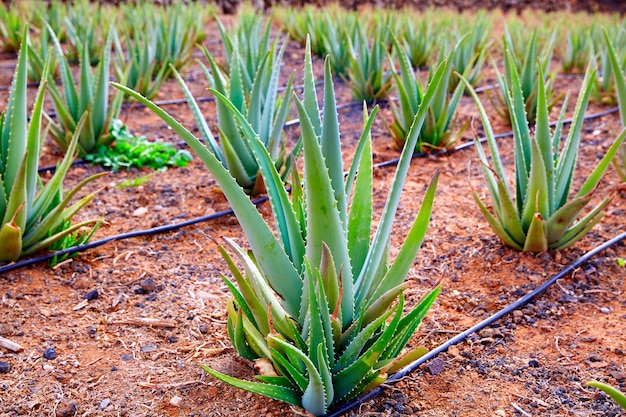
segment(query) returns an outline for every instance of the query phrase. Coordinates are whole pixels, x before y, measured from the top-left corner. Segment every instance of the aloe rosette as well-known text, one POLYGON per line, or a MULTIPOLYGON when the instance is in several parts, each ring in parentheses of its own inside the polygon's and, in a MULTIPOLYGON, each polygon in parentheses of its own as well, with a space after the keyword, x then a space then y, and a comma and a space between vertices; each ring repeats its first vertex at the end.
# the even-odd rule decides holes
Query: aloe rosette
MULTIPOLYGON (((616 89, 621 121, 623 127, 626 127, 626 77, 611 41, 606 31, 604 31, 604 36, 608 53, 607 54, 611 69, 614 75, 616 89)), ((626 183, 626 144, 622 144, 617 152, 613 162, 615 168, 622 181, 626 183)))
POLYGON ((40 133, 41 129, 42 111, 46 86, 46 79, 50 65, 49 60, 44 64, 42 83, 41 81, 29 122, 27 116, 27 88, 28 36, 25 30, 6 111, 0 118, 0 262, 15 261, 22 256, 27 255, 46 248, 83 227, 93 225, 97 221, 88 221, 70 226, 68 220, 95 197, 94 192, 70 206, 70 201, 85 184, 103 175, 95 175, 84 180, 68 193, 63 193, 63 180, 71 164, 78 142, 78 136, 86 122, 86 115, 79 121, 76 132, 68 144, 68 150, 64 158, 58 166, 53 177, 43 186, 37 170, 43 139, 40 133))
MULTIPOLYGON (((538 84, 535 132, 532 137, 525 109, 525 103, 519 78, 514 66, 509 61, 511 86, 508 100, 514 136, 515 180, 515 192, 510 191, 493 132, 485 111, 473 88, 464 80, 479 110, 491 156, 491 165, 480 143, 475 142, 483 174, 491 199, 493 214, 480 199, 477 192, 473 193, 474 199, 491 227, 505 244, 520 251, 541 252, 551 249, 564 249, 580 239, 603 217, 605 207, 609 204, 610 198, 606 197, 583 216, 578 218, 591 201, 595 190, 621 144, 626 137, 626 130, 622 131, 572 199, 569 195, 574 176, 584 115, 590 97, 591 83, 595 70, 588 68, 578 97, 569 133, 561 149, 560 143, 567 98, 553 132, 550 127, 545 83, 540 80, 538 84)), ((543 72, 539 65, 538 79, 543 80, 543 72)), ((512 62, 511 52, 507 52, 505 59, 512 62)))
POLYGON ((402 154, 381 219, 373 236, 372 159, 370 131, 377 109, 370 115, 364 110, 364 128, 351 165, 344 179, 337 114, 329 60, 325 64, 324 117, 320 116, 312 71, 310 49, 307 41, 303 100, 295 99, 301 123, 304 161, 304 175, 293 172, 291 199, 265 147, 252 127, 228 98, 215 91, 217 99, 226 105, 238 120, 259 164, 273 212, 277 236, 212 151, 198 141, 190 132, 157 106, 121 85, 116 86, 145 104, 171 126, 203 160, 220 185, 240 223, 251 249, 250 254, 233 241, 225 238, 225 245, 235 256, 236 262, 225 248, 220 248, 234 279, 223 278, 234 297, 228 303, 228 331, 236 352, 244 358, 270 360, 275 373, 256 376, 257 381, 243 381, 203 366, 209 374, 231 385, 302 407, 314 415, 324 415, 334 404, 347 400, 384 382, 388 374, 407 364, 423 353, 423 348, 405 352, 405 347, 439 292, 438 287, 426 295, 405 313, 404 280, 422 243, 429 222, 437 181, 436 175, 428 187, 421 207, 396 258, 390 263, 388 247, 394 219, 418 134, 427 115, 426 111, 442 78, 445 64, 435 72, 402 154))

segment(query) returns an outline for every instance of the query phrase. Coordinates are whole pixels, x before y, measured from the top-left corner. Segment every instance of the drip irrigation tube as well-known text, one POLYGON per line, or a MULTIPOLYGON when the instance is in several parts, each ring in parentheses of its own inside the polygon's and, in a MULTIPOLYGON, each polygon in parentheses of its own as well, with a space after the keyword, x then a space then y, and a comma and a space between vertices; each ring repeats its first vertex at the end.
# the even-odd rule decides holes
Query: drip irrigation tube
MULTIPOLYGON (((225 216, 234 213, 230 207, 229 209, 217 212, 204 216, 199 217, 186 221, 178 223, 161 226, 153 228, 130 232, 109 237, 82 245, 74 246, 69 248, 26 260, 6 265, 0 267, 0 276, 5 273, 51 259, 55 256, 60 256, 75 253, 100 246, 114 241, 169 232, 184 227, 211 220, 225 216)), ((252 201, 255 206, 269 199, 267 196, 252 201)))
MULTIPOLYGON (((404 377, 413 372, 420 366, 429 360, 448 350, 452 346, 462 342, 471 334, 476 333, 514 311, 524 306, 551 286, 557 281, 571 272, 576 268, 597 254, 626 239, 626 232, 624 232, 593 249, 577 259, 566 267, 561 271, 533 290, 506 307, 498 311, 486 319, 455 336, 391 376, 385 381, 385 385, 393 384, 399 381, 404 377)), ((371 391, 333 409, 324 417, 338 417, 367 401, 377 396, 384 390, 384 386, 379 386, 371 391)))

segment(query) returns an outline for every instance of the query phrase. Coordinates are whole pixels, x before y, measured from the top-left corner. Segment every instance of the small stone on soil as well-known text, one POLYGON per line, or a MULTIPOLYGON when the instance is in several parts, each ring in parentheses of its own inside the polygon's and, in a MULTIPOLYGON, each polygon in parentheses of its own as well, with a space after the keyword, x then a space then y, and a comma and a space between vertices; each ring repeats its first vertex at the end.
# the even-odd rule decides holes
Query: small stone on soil
POLYGON ((110 399, 108 398, 107 398, 103 400, 102 401, 99 406, 99 409, 102 410, 103 410, 108 407, 110 403, 110 399))
POLYGON ((99 294, 97 289, 93 289, 95 290, 90 291, 83 296, 83 298, 89 301, 96 299, 99 297, 99 294))
POLYGON ((444 361, 439 358, 435 358, 427 365, 429 372, 433 375, 437 375, 443 372, 444 370, 444 361))
POLYGON ((175 396, 170 399, 170 405, 174 406, 175 407, 179 407, 183 399, 182 398, 178 396, 175 396))
POLYGON ((52 347, 50 347, 46 349, 43 354, 43 357, 48 360, 52 360, 56 358, 57 356, 56 350, 52 347))
POLYGON ((207 334, 209 330, 208 326, 205 324, 200 324, 198 327, 199 332, 202 334, 207 334))
POLYGON ((149 353, 157 350, 157 346, 155 344, 151 343, 147 343, 147 344, 141 347, 141 353, 149 353))
POLYGON ((528 366, 534 368, 538 368, 540 366, 538 361, 534 359, 532 359, 528 361, 528 366))
POLYGON ((4 361, 0 361, 0 374, 4 374, 8 373, 10 369, 10 365, 9 363, 4 361))
POLYGON ((132 355, 128 354, 124 354, 119 358, 123 361, 130 361, 134 359, 132 355))
POLYGON ((611 309, 606 307, 602 307, 600 310, 601 312, 605 314, 609 314, 611 311, 611 309))
POLYGON ((56 409, 56 417, 71 417, 76 415, 77 409, 76 403, 73 402, 61 401, 58 405, 56 409))

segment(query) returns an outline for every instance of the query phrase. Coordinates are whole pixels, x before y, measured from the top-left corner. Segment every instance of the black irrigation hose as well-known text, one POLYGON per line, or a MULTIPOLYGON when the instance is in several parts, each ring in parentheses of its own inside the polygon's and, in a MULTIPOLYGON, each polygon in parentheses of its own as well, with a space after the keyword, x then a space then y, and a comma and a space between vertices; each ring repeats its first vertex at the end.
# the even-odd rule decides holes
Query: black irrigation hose
POLYGON ((391 376, 386 380, 384 384, 346 403, 340 405, 324 416, 327 417, 338 417, 380 394, 384 389, 386 385, 394 384, 406 376, 413 372, 420 366, 429 360, 448 350, 452 346, 462 342, 471 334, 476 333, 504 317, 514 311, 524 306, 551 286, 557 281, 561 279, 585 262, 597 254, 626 239, 626 231, 607 241, 593 249, 577 259, 566 267, 561 271, 533 290, 506 307, 498 311, 486 319, 466 330, 460 333, 426 354, 391 376))
MULTIPOLYGON (((136 231, 126 233, 108 237, 100 240, 82 245, 74 246, 69 248, 26 260, 10 264, 0 267, 0 276, 5 273, 51 259, 55 256, 59 256, 76 253, 82 251, 100 246, 114 241, 169 232, 184 227, 207 221, 226 216, 233 213, 232 208, 207 215, 195 218, 187 221, 136 231)), ((267 196, 251 201, 256 205, 268 200, 267 196)))

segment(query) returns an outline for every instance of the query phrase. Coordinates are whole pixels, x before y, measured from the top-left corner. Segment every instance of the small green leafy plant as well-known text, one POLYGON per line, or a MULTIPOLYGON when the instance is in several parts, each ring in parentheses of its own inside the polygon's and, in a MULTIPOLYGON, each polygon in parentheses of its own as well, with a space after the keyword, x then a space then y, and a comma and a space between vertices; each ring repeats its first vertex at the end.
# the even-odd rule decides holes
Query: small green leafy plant
POLYGON ((141 168, 145 167, 157 170, 165 169, 170 166, 185 167, 191 159, 191 155, 188 151, 176 149, 171 143, 155 142, 148 141, 145 136, 134 136, 120 120, 116 119, 111 125, 110 135, 115 141, 110 145, 99 145, 95 151, 85 156, 85 160, 109 168, 115 172, 121 168, 126 169, 133 167, 141 168))
POLYGON ((302 127, 304 175, 293 172, 291 200, 265 146, 230 99, 218 93, 217 97, 235 114, 258 161, 267 189, 278 234, 274 234, 257 209, 215 155, 190 132, 155 105, 120 85, 115 85, 144 103, 172 127, 198 155, 216 178, 235 213, 250 245, 250 254, 230 239, 225 239, 226 245, 235 254, 241 271, 224 247, 220 249, 235 279, 223 278, 234 298, 228 302, 228 332, 236 352, 245 358, 270 360, 275 372, 271 375, 258 375, 256 382, 239 380, 205 366, 205 371, 228 384, 301 407, 314 415, 323 415, 335 404, 347 400, 384 382, 388 374, 423 354, 423 349, 415 349, 403 355, 403 350, 437 295, 439 287, 429 293, 405 313, 404 280, 413 263, 428 226, 437 180, 436 175, 427 190, 422 206, 395 260, 388 260, 390 237, 403 186, 415 144, 435 90, 442 81, 443 65, 434 75, 400 160, 390 193, 375 234, 370 236, 373 224, 371 127, 377 108, 369 116, 364 108, 365 127, 347 175, 344 179, 337 114, 329 61, 325 64, 324 115, 322 120, 315 92, 310 49, 306 44, 304 100, 295 100, 302 127))
POLYGON ((41 132, 42 111, 49 66, 49 60, 44 67, 44 76, 39 87, 29 122, 27 116, 27 85, 28 37, 25 31, 14 76, 7 109, 0 117, 0 262, 15 261, 21 257, 46 248, 77 230, 94 224, 96 221, 87 221, 65 228, 61 226, 96 196, 94 192, 70 206, 70 202, 83 186, 103 175, 95 175, 84 180, 68 193, 63 193, 63 180, 71 165, 78 141, 78 137, 86 122, 86 116, 80 120, 73 135, 68 144, 67 152, 51 179, 44 186, 37 170, 43 139, 41 132))
MULTIPOLYGON (((511 84, 509 105, 514 135, 515 176, 516 184, 514 194, 510 191, 491 126, 483 107, 473 88, 465 82, 479 110, 492 160, 490 164, 480 144, 476 141, 476 147, 491 200, 494 214, 489 211, 475 191, 474 198, 484 216, 499 238, 507 245, 520 251, 543 252, 549 249, 563 249, 573 244, 585 235, 603 217, 603 210, 608 204, 611 198, 606 198, 580 219, 579 215, 590 202, 595 189, 619 147, 626 137, 626 128, 618 137, 573 198, 569 201, 569 193, 574 175, 584 114, 589 100, 593 70, 588 68, 581 88, 569 133, 562 149, 560 143, 566 104, 564 104, 554 131, 550 129, 545 83, 540 81, 538 85, 535 134, 531 137, 520 81, 516 69, 512 67, 510 77, 511 84)), ((538 72, 539 80, 544 79, 540 66, 538 72)), ((512 59, 509 51, 508 60, 512 59)))
POLYGON ((57 61, 59 66, 63 93, 52 78, 48 84, 56 114, 56 120, 46 114, 50 135, 60 148, 65 151, 69 148, 70 139, 76 132, 79 120, 86 114, 86 124, 80 133, 78 146, 79 154, 83 156, 95 151, 98 145, 109 146, 114 139, 108 134, 111 121, 117 117, 122 101, 123 95, 119 90, 110 103, 108 95, 109 89, 109 71, 111 48, 114 28, 111 28, 104 46, 101 58, 94 77, 90 66, 87 48, 83 49, 80 61, 80 71, 79 88, 76 87, 69 65, 58 40, 50 28, 50 32, 57 54, 57 61))
POLYGON ((622 409, 626 410, 626 395, 613 386, 596 381, 590 381, 585 384, 588 386, 594 387, 599 389, 608 395, 615 400, 622 409))

